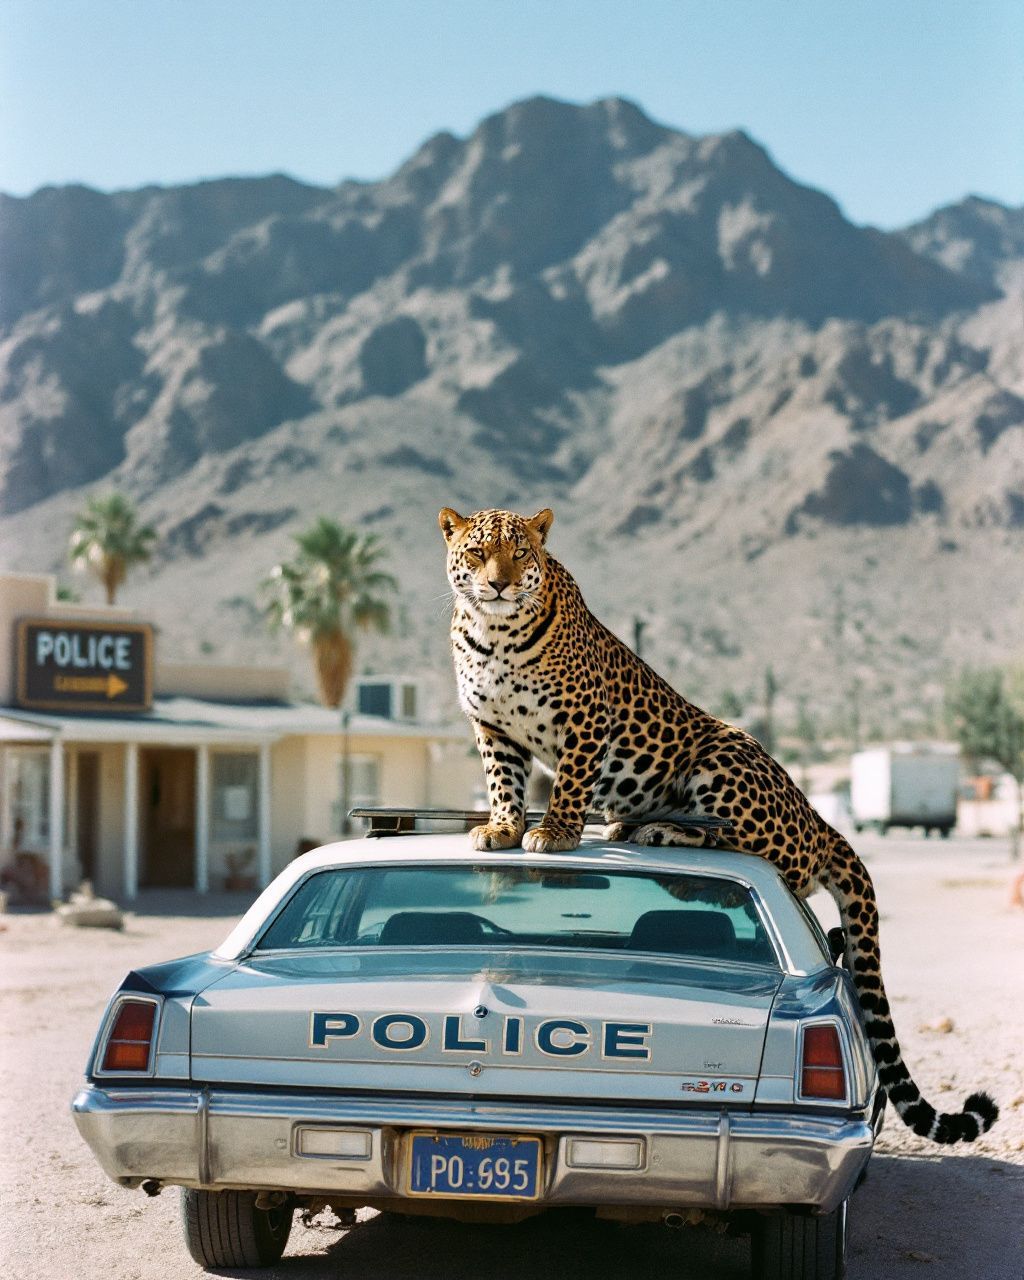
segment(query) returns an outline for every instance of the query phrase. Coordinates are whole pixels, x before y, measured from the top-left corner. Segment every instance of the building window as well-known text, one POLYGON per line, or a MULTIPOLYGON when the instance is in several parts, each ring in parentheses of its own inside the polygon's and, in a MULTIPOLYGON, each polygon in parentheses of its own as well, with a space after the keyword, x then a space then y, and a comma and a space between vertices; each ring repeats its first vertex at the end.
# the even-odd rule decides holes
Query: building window
MULTIPOLYGON (((376 806, 380 804, 380 758, 372 755, 352 755, 348 756, 347 785, 342 787, 342 761, 338 761, 339 795, 344 794, 347 809, 376 806)), ((341 830, 341 798, 333 802, 332 815, 335 830, 341 830)))
POLYGON ((365 756, 355 755, 348 758, 348 783, 347 792, 352 807, 376 806, 380 801, 380 762, 377 756, 365 756))
POLYGON ((415 720, 417 715, 417 688, 415 684, 406 684, 401 685, 401 718, 407 720, 415 720))
POLYGON ((46 851, 49 841, 50 770, 49 753, 45 751, 10 749, 7 756, 9 775, 8 791, 11 816, 11 838, 14 851, 46 851))
POLYGON ((212 808, 210 831, 212 841, 235 841, 256 839, 257 834, 258 810, 257 798, 258 778, 258 756, 254 753, 224 753, 216 752, 211 755, 212 808))

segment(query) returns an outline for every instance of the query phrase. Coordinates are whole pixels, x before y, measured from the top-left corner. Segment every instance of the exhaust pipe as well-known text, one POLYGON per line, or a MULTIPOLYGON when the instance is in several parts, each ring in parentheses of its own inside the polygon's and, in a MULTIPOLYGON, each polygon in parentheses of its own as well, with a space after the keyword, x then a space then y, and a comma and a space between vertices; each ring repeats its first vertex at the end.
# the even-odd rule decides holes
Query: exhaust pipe
POLYGON ((686 1217, 681 1213, 677 1211, 666 1211, 662 1216, 662 1221, 665 1226, 670 1229, 676 1230, 680 1229, 686 1225, 686 1217))

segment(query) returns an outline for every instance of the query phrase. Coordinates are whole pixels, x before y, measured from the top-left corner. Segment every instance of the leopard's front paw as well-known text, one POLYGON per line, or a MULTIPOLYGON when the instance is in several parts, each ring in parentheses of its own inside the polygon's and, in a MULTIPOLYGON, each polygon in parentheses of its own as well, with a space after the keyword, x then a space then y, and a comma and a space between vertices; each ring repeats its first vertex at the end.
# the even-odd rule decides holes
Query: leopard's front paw
POLYGON ((606 841, 613 842, 621 841, 627 839, 631 830, 629 824, 618 821, 610 821, 604 828, 603 833, 603 837, 606 841))
POLYGON ((642 825, 632 832, 630 838, 633 843, 649 846, 684 847, 703 847, 708 845, 708 832, 701 828, 685 828, 677 824, 665 822, 653 822, 642 825))
POLYGON ((509 824, 499 823, 489 823, 473 828, 470 832, 470 840, 473 848, 478 851, 507 849, 519 846, 523 833, 522 828, 516 828, 509 824))
POLYGON ((580 843, 581 830, 564 823, 555 821, 544 821, 538 826, 527 831, 522 840, 522 848, 529 852, 537 852, 541 853, 571 851, 576 849, 580 843))

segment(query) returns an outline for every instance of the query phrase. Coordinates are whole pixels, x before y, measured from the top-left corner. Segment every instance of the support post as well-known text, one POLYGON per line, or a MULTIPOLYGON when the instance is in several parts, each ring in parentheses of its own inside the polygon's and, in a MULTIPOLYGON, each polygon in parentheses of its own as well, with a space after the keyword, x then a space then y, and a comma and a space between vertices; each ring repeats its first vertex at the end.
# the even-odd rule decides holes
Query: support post
POLYGON ((195 865, 194 886, 198 893, 207 893, 209 889, 209 860, 210 768, 209 749, 206 744, 199 744, 196 753, 195 865))
POLYGON ((63 895, 64 802, 64 748, 60 737, 55 735, 50 744, 49 778, 49 886, 51 899, 60 899, 63 895))
POLYGON ((12 849, 13 837, 13 816, 11 809, 13 798, 13 787, 11 786, 9 753, 7 747, 0 747, 0 857, 12 849))
POLYGON ((139 749, 137 743, 129 742, 125 748, 124 777, 124 896, 130 899, 136 897, 138 890, 138 834, 139 822, 138 803, 139 781, 139 749))
POLYGON ((67 799, 66 807, 65 842, 66 848, 72 856, 76 867, 76 880, 79 884, 82 879, 82 867, 79 852, 78 811, 78 794, 79 790, 78 771, 78 751, 67 753, 65 783, 67 799))
POLYGON ((272 877, 271 858, 271 743, 263 742, 259 749, 258 808, 258 882, 261 890, 269 884, 272 877))

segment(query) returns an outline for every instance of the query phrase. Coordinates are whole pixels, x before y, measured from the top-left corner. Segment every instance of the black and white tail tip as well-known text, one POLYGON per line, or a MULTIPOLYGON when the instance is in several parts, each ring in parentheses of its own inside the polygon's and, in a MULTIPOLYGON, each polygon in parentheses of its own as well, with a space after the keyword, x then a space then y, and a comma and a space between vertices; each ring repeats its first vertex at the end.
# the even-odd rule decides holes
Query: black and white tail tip
POLYGON ((960 1113, 940 1113, 930 1104, 919 1096, 918 1100, 903 1108, 896 1104, 901 1118, 915 1133, 932 1141, 947 1145, 962 1142, 971 1142, 990 1129, 998 1116, 998 1107, 988 1093, 978 1092, 968 1096, 960 1113))

